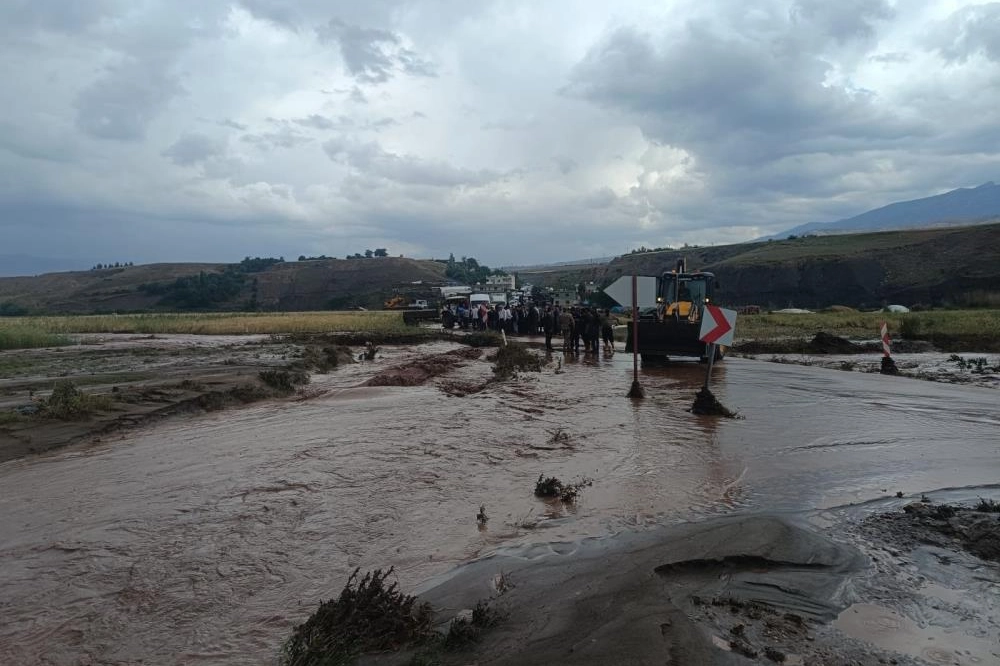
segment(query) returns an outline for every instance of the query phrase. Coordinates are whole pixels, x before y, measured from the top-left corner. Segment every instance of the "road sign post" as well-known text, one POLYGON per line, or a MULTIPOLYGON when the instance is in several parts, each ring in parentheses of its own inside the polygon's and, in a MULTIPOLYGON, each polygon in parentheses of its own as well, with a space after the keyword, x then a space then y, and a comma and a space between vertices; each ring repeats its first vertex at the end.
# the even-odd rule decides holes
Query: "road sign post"
POLYGON ((632 336, 633 358, 633 381, 628 396, 633 399, 639 399, 644 398, 644 392, 638 381, 638 278, 635 274, 631 277, 632 287, 632 336))
POLYGON ((712 305, 705 305, 699 339, 707 344, 707 370, 704 388, 708 389, 711 374, 716 354, 717 345, 731 345, 734 337, 734 331, 737 315, 736 311, 722 308, 712 305))
POLYGON ((883 357, 881 361, 880 374, 894 375, 898 374, 898 369, 894 361, 891 356, 890 345, 890 340, 887 322, 883 321, 880 327, 880 334, 883 351, 883 357))

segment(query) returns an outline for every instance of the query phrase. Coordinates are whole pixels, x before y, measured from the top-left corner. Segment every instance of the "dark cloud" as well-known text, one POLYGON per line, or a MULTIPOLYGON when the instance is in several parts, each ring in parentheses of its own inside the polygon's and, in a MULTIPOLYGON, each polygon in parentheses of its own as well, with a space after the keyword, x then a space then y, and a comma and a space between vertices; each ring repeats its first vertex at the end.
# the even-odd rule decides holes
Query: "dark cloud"
POLYGON ((80 1, 36 0, 4 0, 0 5, 0 34, 6 33, 22 35, 35 31, 48 31, 72 34, 77 33, 119 13, 127 3, 122 0, 92 0, 80 1))
POLYGON ((791 6, 790 13, 793 23, 797 28, 805 26, 816 34, 829 38, 840 44, 854 41, 871 42, 876 36, 875 22, 891 20, 896 14, 887 0, 838 0, 834 2, 827 0, 797 0, 791 6))
POLYGON ((301 18, 292 3, 281 0, 239 0, 238 4, 257 19, 267 21, 279 27, 285 28, 297 32, 301 18))
POLYGON ((168 71, 166 63, 128 57, 122 64, 107 68, 98 79, 80 91, 76 101, 76 123, 81 130, 95 138, 134 141, 144 138, 148 124, 163 110, 173 97, 183 91, 179 78, 168 71))
POLYGON ((655 141, 689 151, 716 182, 735 165, 753 165, 758 169, 789 156, 831 152, 842 153, 890 146, 930 134, 930 128, 920 121, 904 120, 874 102, 870 94, 827 84, 830 64, 791 41, 756 40, 718 34, 707 26, 691 23, 681 33, 657 39, 636 29, 622 28, 609 35, 574 68, 566 92, 606 107, 631 113, 647 136, 655 141))
POLYGON ((246 131, 248 128, 248 126, 231 119, 227 118, 217 122, 219 125, 225 127, 242 131, 246 131))
POLYGON ((325 25, 317 28, 317 35, 322 42, 338 44, 346 68, 357 80, 366 83, 385 83, 398 72, 420 76, 436 76, 436 71, 432 64, 422 59, 410 49, 403 47, 401 37, 396 33, 388 30, 350 25, 339 19, 332 19, 325 25))
MULTIPOLYGON (((219 244, 197 250, 218 259, 226 234, 264 238, 269 223, 291 247, 283 252, 341 254, 321 239, 432 254, 450 246, 488 261, 608 255, 638 246, 739 240, 1000 177, 1000 104, 994 62, 1000 62, 1000 3, 879 0, 673 0, 662 14, 645 3, 604 4, 595 0, 481 0, 205 0, 200 3, 48 0, 0 0, 0 75, 7 101, 0 126, 0 209, 15 199, 46 225, 18 223, 19 235, 7 234, 14 210, 4 207, 4 251, 36 253, 54 235, 81 249, 90 233, 106 246, 148 238, 162 258, 193 258, 184 241, 207 224, 219 244), (38 206, 62 200, 68 209, 38 206)), ((254 245, 236 255, 270 253, 273 249, 254 245)), ((116 251, 114 259, 154 258, 116 251)))
POLYGON ((311 137, 299 133, 289 127, 284 127, 276 131, 264 132, 253 134, 245 134, 239 138, 242 142, 254 145, 261 150, 269 151, 280 148, 285 149, 289 149, 314 141, 311 137))
POLYGON ((191 166, 205 161, 210 158, 223 154, 225 150, 225 145, 204 134, 196 133, 189 133, 183 135, 161 154, 180 166, 191 166))
POLYGON ((339 126, 328 118, 317 114, 312 114, 306 117, 294 119, 294 123, 302 126, 322 130, 329 130, 337 128, 339 126))
POLYGON ((362 173, 374 177, 408 185, 419 185, 437 187, 481 186, 500 177, 499 173, 487 170, 473 170, 454 167, 444 162, 424 159, 409 155, 400 155, 383 150, 376 142, 358 142, 343 138, 328 140, 323 145, 323 149, 332 160, 342 162, 362 173))

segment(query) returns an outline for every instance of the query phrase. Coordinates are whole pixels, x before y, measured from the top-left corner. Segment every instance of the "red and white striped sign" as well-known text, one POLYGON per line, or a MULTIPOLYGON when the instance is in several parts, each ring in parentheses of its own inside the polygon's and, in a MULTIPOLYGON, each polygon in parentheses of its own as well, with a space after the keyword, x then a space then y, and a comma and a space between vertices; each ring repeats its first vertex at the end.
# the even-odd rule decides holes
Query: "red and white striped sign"
POLYGON ((704 315, 699 339, 704 342, 722 345, 731 345, 734 337, 734 329, 737 315, 736 311, 707 304, 704 309, 704 315))
POLYGON ((880 331, 883 350, 884 357, 890 357, 890 341, 887 324, 886 322, 882 322, 880 331))

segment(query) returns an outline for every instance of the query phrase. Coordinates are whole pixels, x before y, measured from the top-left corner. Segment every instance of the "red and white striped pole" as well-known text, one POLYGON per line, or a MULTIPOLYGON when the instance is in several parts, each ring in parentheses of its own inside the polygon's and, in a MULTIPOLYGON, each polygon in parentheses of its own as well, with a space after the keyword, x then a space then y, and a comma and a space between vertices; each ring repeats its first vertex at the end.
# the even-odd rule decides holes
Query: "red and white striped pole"
POLYGON ((898 369, 890 354, 890 340, 888 330, 887 322, 883 321, 880 330, 880 335, 882 344, 883 354, 880 371, 881 374, 894 375, 898 374, 898 369))

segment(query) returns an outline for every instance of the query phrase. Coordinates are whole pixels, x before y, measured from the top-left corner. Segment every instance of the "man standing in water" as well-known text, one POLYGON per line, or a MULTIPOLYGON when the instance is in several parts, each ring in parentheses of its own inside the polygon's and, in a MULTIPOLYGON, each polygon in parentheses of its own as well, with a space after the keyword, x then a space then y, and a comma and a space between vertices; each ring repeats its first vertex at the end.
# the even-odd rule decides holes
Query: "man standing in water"
POLYGON ((541 321, 545 337, 545 347, 546 351, 553 351, 552 339, 556 324, 555 316, 551 305, 546 305, 541 321))
POLYGON ((573 350, 573 344, 576 333, 574 329, 574 318, 569 309, 564 309, 559 316, 559 323, 563 338, 563 352, 569 352, 573 350))
POLYGON ((614 342, 613 329, 611 314, 609 309, 605 309, 600 319, 601 329, 601 334, 603 341, 605 351, 615 352, 614 342))

